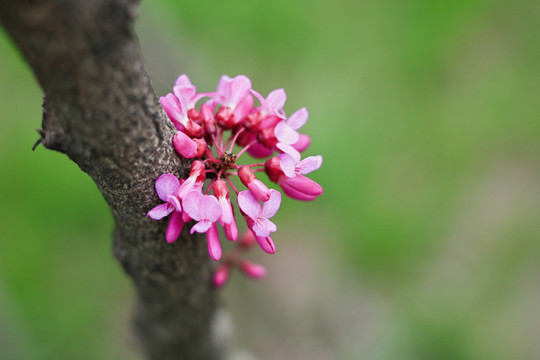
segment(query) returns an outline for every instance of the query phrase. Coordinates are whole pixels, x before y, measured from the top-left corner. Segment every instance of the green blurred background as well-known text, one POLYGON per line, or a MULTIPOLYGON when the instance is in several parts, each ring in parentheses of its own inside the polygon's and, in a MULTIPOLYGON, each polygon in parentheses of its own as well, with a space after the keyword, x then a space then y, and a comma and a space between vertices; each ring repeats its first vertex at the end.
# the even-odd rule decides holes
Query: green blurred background
MULTIPOLYGON (((308 155, 323 154, 324 164, 312 177, 324 186, 325 195, 311 204, 285 200, 278 217, 277 254, 268 257, 256 250, 249 256, 269 267, 268 278, 256 283, 235 274, 222 295, 236 325, 235 343, 264 359, 540 359, 540 37, 540 6, 538 0, 438 1, 229 1, 184 2, 160 0, 143 2, 136 29, 158 95, 166 94, 179 74, 187 72, 200 91, 212 91, 221 75, 247 74, 261 94, 282 86, 288 94, 287 114, 305 105, 311 116, 303 130, 313 138, 308 155)), ((31 152, 40 125, 42 94, 27 66, 3 30, 0 44, 0 359, 140 359, 129 328, 133 288, 111 255, 112 218, 93 182, 63 155, 40 148, 31 152)))

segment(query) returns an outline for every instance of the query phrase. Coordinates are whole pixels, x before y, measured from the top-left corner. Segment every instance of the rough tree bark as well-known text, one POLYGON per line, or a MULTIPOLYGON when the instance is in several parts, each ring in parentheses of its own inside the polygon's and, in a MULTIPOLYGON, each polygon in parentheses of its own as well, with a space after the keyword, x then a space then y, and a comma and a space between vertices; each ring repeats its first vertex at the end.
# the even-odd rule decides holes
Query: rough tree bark
POLYGON ((145 216, 147 211, 160 202, 154 191, 154 181, 159 175, 169 172, 179 176, 187 175, 189 163, 177 156, 170 143, 174 130, 160 106, 149 80, 131 24, 139 2, 131 0, 0 0, 0 21, 32 68, 45 94, 41 142, 47 148, 64 153, 92 178, 107 201, 115 218, 114 254, 135 284, 137 299, 135 314, 135 328, 144 351, 149 359, 220 359, 222 353, 211 333, 212 323, 217 306, 217 297, 210 285, 211 266, 204 239, 184 233, 173 245, 163 241, 167 221, 152 221, 145 216))

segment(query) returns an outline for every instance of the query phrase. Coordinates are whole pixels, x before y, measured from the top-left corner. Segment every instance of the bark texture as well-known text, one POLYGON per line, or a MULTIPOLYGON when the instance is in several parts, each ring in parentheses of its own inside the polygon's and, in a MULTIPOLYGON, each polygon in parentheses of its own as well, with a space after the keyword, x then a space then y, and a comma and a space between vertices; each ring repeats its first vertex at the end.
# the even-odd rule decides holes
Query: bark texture
POLYGON ((185 231, 173 245, 165 242, 166 220, 156 222, 146 217, 146 212, 160 202, 154 190, 154 181, 160 175, 168 172, 185 177, 190 165, 173 151, 171 141, 174 129, 161 107, 149 80, 131 25, 138 3, 131 0, 0 0, 0 21, 32 68, 45 94, 41 141, 45 147, 64 153, 94 180, 108 203, 115 218, 114 253, 128 275, 134 280, 137 296, 135 318, 136 332, 149 359, 219 359, 221 353, 211 336, 211 324, 217 305, 216 295, 210 285, 211 265, 206 248, 206 241, 198 236, 189 236, 185 231))

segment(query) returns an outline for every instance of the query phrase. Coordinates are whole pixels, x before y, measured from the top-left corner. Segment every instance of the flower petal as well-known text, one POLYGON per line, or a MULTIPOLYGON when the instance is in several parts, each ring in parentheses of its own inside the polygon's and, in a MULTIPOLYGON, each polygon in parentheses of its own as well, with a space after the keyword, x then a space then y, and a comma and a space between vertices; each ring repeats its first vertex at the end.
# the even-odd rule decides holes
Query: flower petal
POLYGON ((246 191, 241 191, 238 195, 238 203, 241 210, 248 216, 253 219, 257 218, 261 212, 261 206, 259 202, 253 194, 248 190, 244 190, 246 191))
POLYGON ((299 138, 299 134, 290 126, 284 121, 280 121, 276 126, 274 130, 274 134, 280 143, 291 144, 298 142, 299 138))
POLYGON ((300 162, 301 157, 300 153, 292 146, 288 144, 281 143, 277 143, 276 146, 279 150, 286 154, 290 155, 296 162, 300 162))
POLYGON ((269 94, 265 101, 265 107, 274 111, 275 113, 276 111, 282 109, 285 103, 286 99, 286 94, 284 90, 285 89, 276 89, 269 93, 269 94))
POLYGON ((192 191, 186 195, 182 201, 183 208, 184 212, 188 214, 191 218, 197 221, 201 220, 203 218, 201 212, 201 200, 202 194, 196 191, 192 191))
POLYGON ((262 250, 270 254, 274 254, 275 252, 275 246, 270 236, 264 237, 258 237, 256 236, 255 238, 257 241, 262 250))
POLYGON ((215 261, 221 260, 222 252, 221 246, 219 240, 219 236, 216 224, 214 223, 207 232, 207 241, 208 251, 211 258, 215 261))
POLYGON ((192 227, 190 234, 193 234, 193 232, 204 233, 206 233, 213 223, 205 219, 203 219, 192 227))
POLYGON ((203 218, 208 220, 213 223, 216 222, 221 215, 221 207, 216 197, 212 195, 203 195, 200 202, 200 206, 201 208, 200 213, 203 218))
POLYGON ((184 224, 184 222, 182 218, 182 213, 174 211, 172 215, 167 228, 166 233, 166 241, 169 243, 176 241, 182 231, 184 224))
POLYGON ((230 200, 225 197, 222 197, 218 199, 221 209, 221 220, 226 224, 230 224, 234 219, 231 205, 230 200))
POLYGON ((309 173, 320 168, 322 164, 322 156, 318 155, 319 156, 311 156, 301 161, 297 164, 296 163, 295 170, 296 174, 304 175, 309 173))
POLYGON ((261 216, 267 219, 272 217, 276 214, 279 209, 281 201, 281 193, 275 189, 271 189, 270 192, 270 197, 268 201, 263 204, 263 208, 261 214, 261 216))
POLYGON ((147 216, 155 220, 159 220, 167 216, 174 210, 174 206, 172 204, 168 203, 164 203, 157 206, 150 210, 147 214, 147 216))
POLYGON ((280 166, 282 170, 287 177, 292 177, 296 176, 295 169, 295 167, 297 163, 293 158, 293 157, 287 154, 279 154, 278 157, 280 161, 280 166))
POLYGON ((181 74, 177 79, 174 85, 176 86, 187 87, 192 87, 194 86, 191 82, 188 76, 184 74, 181 74))
POLYGON ((159 198, 167 203, 167 195, 175 195, 178 190, 180 186, 179 180, 172 174, 163 174, 156 180, 155 184, 155 188, 159 198))
POLYGON ((241 75, 237 75, 232 81, 230 85, 230 93, 229 106, 235 108, 238 104, 249 92, 251 88, 251 82, 247 76, 241 75))
POLYGON ((197 143, 190 137, 181 131, 177 131, 173 138, 173 145, 175 149, 182 157, 190 159, 196 156, 197 152, 197 143))
POLYGON ((301 128, 307 121, 308 115, 307 109, 305 108, 301 108, 301 109, 297 111, 287 119, 287 123, 292 129, 297 130, 301 128))

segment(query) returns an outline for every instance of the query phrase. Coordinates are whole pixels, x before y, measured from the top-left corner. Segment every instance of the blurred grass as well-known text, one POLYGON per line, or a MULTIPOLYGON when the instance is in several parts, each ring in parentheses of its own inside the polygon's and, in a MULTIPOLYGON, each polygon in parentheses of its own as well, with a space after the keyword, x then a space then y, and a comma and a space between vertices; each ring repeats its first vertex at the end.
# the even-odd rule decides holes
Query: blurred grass
MULTIPOLYGON (((526 316, 538 312, 537 265, 539 259, 540 147, 540 69, 540 8, 535 0, 376 2, 322 1, 226 2, 210 1, 194 3, 163 0, 142 3, 139 35, 157 93, 166 94, 178 73, 188 73, 200 90, 212 90, 221 74, 250 76, 255 88, 264 94, 281 86, 288 92, 287 114, 305 105, 311 114, 304 131, 313 137, 309 154, 323 154, 325 164, 312 177, 324 186, 326 194, 312 204, 287 201, 276 222, 295 230, 295 219, 300 213, 324 234, 333 234, 326 240, 337 252, 333 259, 362 283, 386 296, 391 317, 368 359, 534 359, 540 355, 534 336, 536 318, 526 316)), ((29 358, 130 358, 118 337, 129 325, 124 324, 130 295, 129 285, 110 255, 111 214, 89 178, 64 156, 41 149, 31 152, 40 124, 41 92, 3 32, 0 38, 0 160, 1 210, 0 275, 13 305, 26 334, 19 334, 34 352, 29 358)))

